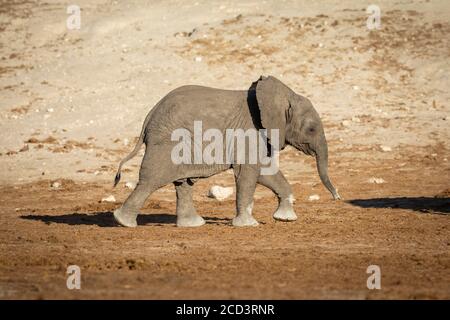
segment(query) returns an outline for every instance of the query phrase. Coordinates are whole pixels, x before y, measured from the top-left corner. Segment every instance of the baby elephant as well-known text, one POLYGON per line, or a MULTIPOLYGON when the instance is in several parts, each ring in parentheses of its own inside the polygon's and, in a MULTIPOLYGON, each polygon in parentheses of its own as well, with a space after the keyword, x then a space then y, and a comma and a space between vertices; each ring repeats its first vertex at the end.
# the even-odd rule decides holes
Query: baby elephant
POLYGON ((252 217, 253 198, 257 182, 269 188, 278 196, 279 204, 273 216, 276 220, 293 221, 297 219, 293 206, 294 199, 290 185, 277 166, 273 169, 273 163, 277 164, 277 155, 286 145, 290 145, 306 154, 316 157, 317 169, 322 182, 336 200, 341 198, 330 181, 327 171, 328 161, 328 149, 321 119, 309 100, 295 93, 275 77, 262 77, 251 85, 250 89, 239 91, 218 89, 200 86, 185 86, 175 89, 159 101, 146 117, 138 142, 133 151, 121 161, 116 176, 114 186, 119 182, 122 165, 136 155, 143 142, 146 146, 145 154, 142 161, 137 185, 120 209, 114 211, 114 217, 119 224, 129 227, 136 227, 138 211, 150 194, 159 188, 172 182, 175 186, 177 199, 176 211, 177 217, 177 226, 188 227, 202 226, 205 220, 197 214, 193 204, 192 191, 194 183, 200 178, 205 178, 231 168, 234 173, 237 193, 236 198, 237 213, 232 222, 233 226, 255 226, 259 223, 252 217))

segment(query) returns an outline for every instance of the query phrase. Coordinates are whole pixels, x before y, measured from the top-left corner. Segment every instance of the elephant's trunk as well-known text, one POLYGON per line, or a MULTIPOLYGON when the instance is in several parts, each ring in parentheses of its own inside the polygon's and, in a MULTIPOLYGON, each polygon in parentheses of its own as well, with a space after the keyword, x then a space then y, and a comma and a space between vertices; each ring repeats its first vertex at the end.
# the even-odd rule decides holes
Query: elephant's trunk
POLYGON ((316 150, 316 161, 318 173, 322 182, 324 185, 330 192, 335 200, 341 199, 338 193, 335 188, 332 184, 329 178, 328 173, 328 152, 327 143, 325 142, 321 143, 320 147, 316 150))

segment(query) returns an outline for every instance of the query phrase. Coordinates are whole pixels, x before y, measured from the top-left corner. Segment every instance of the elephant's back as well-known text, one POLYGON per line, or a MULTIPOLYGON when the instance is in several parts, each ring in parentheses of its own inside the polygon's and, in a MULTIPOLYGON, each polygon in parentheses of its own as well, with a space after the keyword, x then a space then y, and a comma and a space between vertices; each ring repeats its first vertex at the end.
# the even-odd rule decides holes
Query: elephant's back
POLYGON ((228 90, 209 87, 196 85, 187 85, 175 89, 167 94, 162 100, 164 101, 165 108, 177 108, 188 109, 185 111, 194 111, 199 108, 206 109, 211 109, 215 111, 219 108, 223 108, 229 106, 231 107, 242 100, 242 97, 246 96, 247 91, 237 90, 228 90))
POLYGON ((168 142, 173 131, 180 128, 184 128, 192 131, 194 126, 194 121, 201 121, 203 131, 210 128, 221 129, 233 127, 233 123, 238 116, 243 100, 246 99, 247 91, 227 90, 213 88, 195 85, 187 85, 175 89, 169 93, 159 101, 152 111, 152 116, 147 127, 148 138, 155 143, 159 143, 162 141, 168 142))

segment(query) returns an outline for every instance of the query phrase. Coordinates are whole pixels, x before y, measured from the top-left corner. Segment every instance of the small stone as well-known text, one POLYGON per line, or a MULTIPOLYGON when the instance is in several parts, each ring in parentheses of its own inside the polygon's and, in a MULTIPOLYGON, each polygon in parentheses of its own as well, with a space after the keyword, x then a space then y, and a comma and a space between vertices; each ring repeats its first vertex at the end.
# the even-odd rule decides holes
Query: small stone
POLYGON ((437 157, 437 153, 432 153, 431 156, 432 157, 434 158, 437 157))
POLYGON ((217 186, 218 185, 211 187, 208 193, 208 197, 213 198, 217 200, 222 201, 229 197, 233 194, 233 188, 231 187, 225 187, 217 186))
POLYGON ((110 195, 107 197, 102 198, 101 202, 108 202, 112 203, 116 202, 116 200, 114 196, 112 195, 110 195))
POLYGON ((345 120, 341 122, 341 125, 344 127, 349 127, 351 123, 350 122, 349 120, 345 120))
POLYGON ((320 199, 320 196, 316 194, 312 194, 314 195, 310 195, 308 199, 310 201, 316 201, 320 199))
POLYGON ((125 185, 126 188, 131 189, 135 189, 136 185, 135 183, 131 182, 127 182, 125 185))
POLYGON ((124 146, 128 146, 129 144, 129 139, 125 138, 123 141, 124 146))
POLYGON ((61 187, 61 183, 57 181, 55 182, 54 182, 51 184, 51 188, 56 189, 60 188, 61 187))
POLYGON ((51 113, 55 111, 54 110, 53 108, 49 108, 48 107, 47 112, 51 113))
POLYGON ((388 146, 382 145, 381 144, 380 149, 384 152, 391 152, 392 150, 392 148, 388 146))
POLYGON ((26 144, 18 151, 20 152, 24 152, 29 150, 29 148, 28 144, 26 144))
POLYGON ((382 184, 386 182, 383 178, 379 178, 373 177, 369 179, 368 182, 371 183, 378 184, 382 184))
POLYGON ((352 122, 360 123, 361 121, 358 117, 354 116, 353 116, 351 120, 352 120, 352 122))
POLYGON ((355 91, 360 89, 358 85, 357 87, 356 85, 352 87, 354 89, 352 90, 356 90, 355 91))
POLYGON ((195 61, 197 62, 201 62, 202 61, 202 57, 201 56, 197 56, 196 58, 195 56, 195 61))

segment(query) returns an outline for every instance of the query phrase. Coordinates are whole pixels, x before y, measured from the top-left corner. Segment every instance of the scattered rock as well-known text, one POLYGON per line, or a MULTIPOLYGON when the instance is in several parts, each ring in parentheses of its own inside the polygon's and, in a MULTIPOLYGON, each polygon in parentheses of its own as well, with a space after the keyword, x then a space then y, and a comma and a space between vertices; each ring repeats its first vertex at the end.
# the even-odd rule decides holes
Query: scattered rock
POLYGON ((369 179, 368 182, 371 183, 378 184, 382 184, 386 182, 383 178, 379 178, 373 177, 369 179))
POLYGON ((349 127, 351 123, 350 122, 349 120, 345 120, 341 122, 341 125, 344 127, 349 127))
POLYGON ((202 57, 201 56, 197 56, 196 58, 195 56, 195 61, 197 62, 201 62, 202 61, 202 57))
POLYGON ((233 194, 233 188, 231 187, 225 187, 217 186, 218 185, 211 187, 208 193, 208 197, 213 198, 217 200, 222 201, 229 197, 233 194))
POLYGON ((31 137, 33 138, 29 138, 26 142, 31 143, 39 143, 40 142, 37 138, 31 137))
POLYGON ((316 201, 320 199, 320 196, 316 194, 312 194, 314 195, 310 195, 308 199, 310 201, 316 201))
POLYGON ((26 144, 18 151, 20 152, 24 152, 29 150, 29 148, 28 144, 26 144))
POLYGON ((391 152, 392 150, 392 148, 388 146, 382 145, 381 144, 380 149, 384 152, 391 152))
POLYGON ((107 197, 102 198, 101 202, 108 202, 112 203, 116 202, 116 200, 114 196, 112 195, 110 195, 107 197))
POLYGON ((125 185, 126 188, 131 189, 135 189, 136 185, 135 183, 131 182, 127 182, 125 185))
POLYGON ((61 187, 61 183, 57 181, 56 181, 51 184, 51 188, 56 189, 60 188, 61 187))
POLYGON ((360 118, 359 118, 355 116, 354 115, 351 119, 352 122, 360 123, 361 122, 360 118))
POLYGON ((51 136, 48 136, 48 137, 42 140, 38 140, 38 139, 33 137, 28 139, 28 140, 24 142, 29 143, 35 144, 36 143, 53 144, 57 144, 58 142, 58 141, 55 137, 51 136))
POLYGON ((190 37, 198 30, 194 28, 191 32, 176 32, 174 35, 174 37, 190 37))

